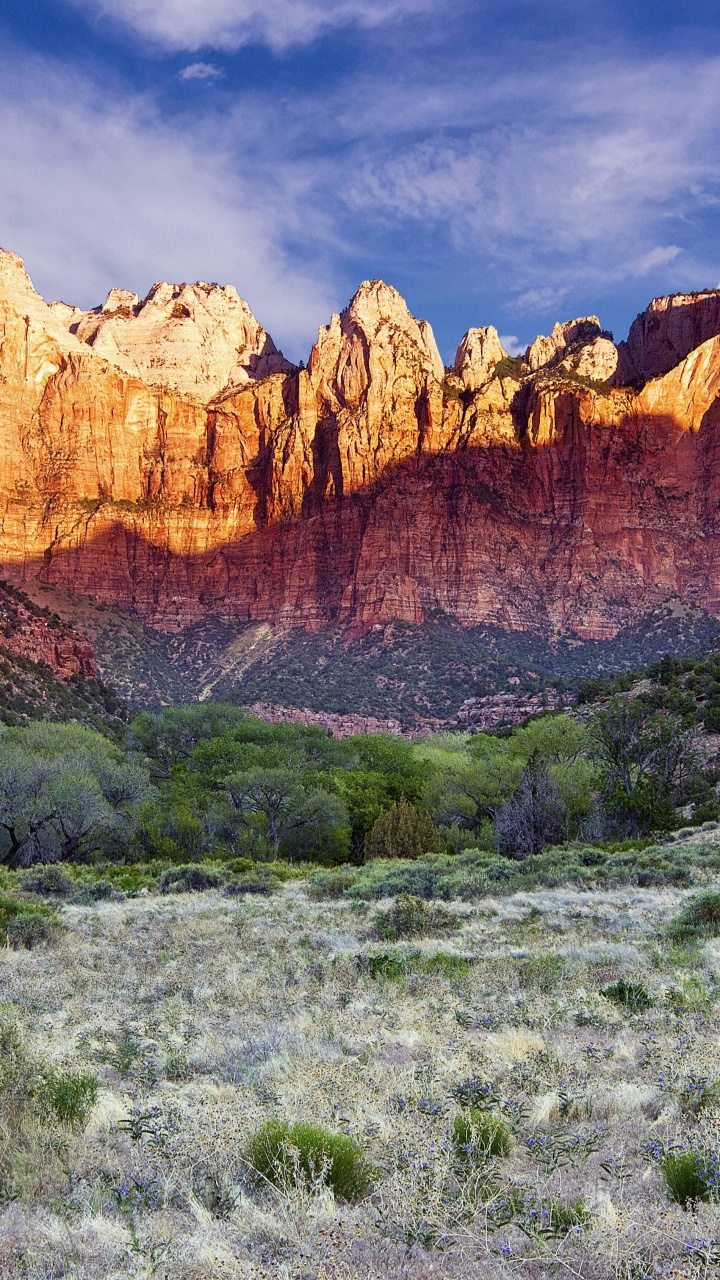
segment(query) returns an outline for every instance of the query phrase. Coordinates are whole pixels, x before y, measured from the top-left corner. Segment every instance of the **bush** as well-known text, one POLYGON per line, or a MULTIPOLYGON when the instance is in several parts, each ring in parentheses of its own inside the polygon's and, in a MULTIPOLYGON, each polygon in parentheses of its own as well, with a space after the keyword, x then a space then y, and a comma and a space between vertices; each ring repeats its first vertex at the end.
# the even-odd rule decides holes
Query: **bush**
POLYGON ((332 1133, 318 1126, 302 1123, 294 1124, 272 1119, 251 1135, 246 1152, 247 1160, 258 1177, 277 1186, 304 1184, 313 1187, 324 1185, 331 1187, 337 1197, 347 1201, 355 1201, 363 1197, 371 1187, 372 1171, 360 1147, 349 1137, 332 1133))
POLYGON ((39 1089, 40 1098, 60 1122, 74 1128, 83 1128, 97 1099, 98 1085, 97 1078, 90 1073, 76 1073, 65 1071, 50 1071, 45 1074, 39 1089))
POLYGON ((232 896, 238 896, 248 893, 253 894, 268 895, 277 892, 281 886, 281 880, 268 868, 261 865, 253 870, 235 878, 226 885, 225 894, 232 896))
POLYGON ((57 926, 57 918, 50 908, 44 905, 23 902, 8 895, 0 895, 0 938, 11 945, 17 947, 23 946, 29 949, 41 942, 50 940, 54 936, 57 926))
POLYGON ((622 979, 602 989, 601 994, 615 1004, 622 1007, 629 1013, 640 1013, 653 1006, 654 1002, 643 985, 639 983, 631 982, 622 979))
POLYGON ((711 938, 720 935, 720 892, 709 891, 694 898, 669 927, 668 932, 675 941, 682 941, 711 938))
POLYGON ((44 897, 52 897, 67 899, 73 896, 77 889, 77 884, 66 868, 58 864, 48 864, 35 866, 23 874, 20 882, 24 890, 44 897))
POLYGON ((468 1115, 457 1115, 454 1121, 452 1139, 457 1155, 462 1161, 473 1162, 483 1162, 490 1158, 508 1156, 512 1148, 512 1135, 509 1125, 502 1117, 486 1113, 474 1107, 468 1115))
POLYGON ((186 864, 170 868, 161 875, 158 881, 158 889, 162 894, 174 893, 201 892, 220 887, 225 883, 226 877, 222 871, 198 864, 186 864))
POLYGON ((441 838, 429 814, 420 812, 402 797, 393 806, 377 818, 365 839, 365 860, 380 858, 401 858, 414 859, 424 854, 441 852, 441 838))
POLYGON ((357 868, 347 867, 342 867, 332 871, 319 871, 308 877, 307 886, 308 896, 313 900, 321 900, 325 899, 334 900, 342 898, 346 890, 351 888, 358 880, 359 872, 357 868))
POLYGON ((668 1192, 671 1198, 685 1209, 700 1201, 707 1201, 716 1190, 720 1177, 720 1165, 716 1157, 709 1157, 691 1149, 683 1152, 668 1154, 662 1164, 662 1172, 668 1192))
POLYGON ((458 928, 459 920, 443 907, 430 905, 422 899, 412 894, 401 894, 388 910, 376 912, 373 922, 374 930, 377 936, 385 940, 392 941, 401 938, 436 935, 450 932, 458 928))

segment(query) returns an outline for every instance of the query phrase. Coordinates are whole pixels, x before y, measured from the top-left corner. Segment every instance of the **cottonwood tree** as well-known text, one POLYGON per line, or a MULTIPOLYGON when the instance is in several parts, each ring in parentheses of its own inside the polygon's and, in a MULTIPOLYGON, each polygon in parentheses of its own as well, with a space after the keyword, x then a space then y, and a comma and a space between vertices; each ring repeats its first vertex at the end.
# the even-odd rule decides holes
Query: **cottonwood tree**
POLYGON ((23 867, 38 862, 55 862, 90 857, 128 826, 129 815, 136 801, 149 793, 147 773, 140 765, 126 761, 112 743, 94 731, 79 725, 36 724, 20 729, 8 729, 0 735, 0 860, 8 867, 23 867))
POLYGON ((696 761, 692 730, 676 716, 657 711, 637 699, 613 699, 607 708, 594 714, 588 722, 592 753, 601 770, 603 805, 611 825, 617 832, 631 836, 642 836, 654 829, 664 829, 671 825, 674 817, 674 792, 683 775, 694 772, 696 761))
POLYGON ((273 859, 277 859, 282 848, 291 859, 315 851, 321 855, 330 853, 338 843, 347 849, 347 810, 340 797, 316 787, 306 787, 292 770, 259 767, 229 775, 224 784, 228 802, 241 824, 255 833, 259 832, 268 844, 273 859))

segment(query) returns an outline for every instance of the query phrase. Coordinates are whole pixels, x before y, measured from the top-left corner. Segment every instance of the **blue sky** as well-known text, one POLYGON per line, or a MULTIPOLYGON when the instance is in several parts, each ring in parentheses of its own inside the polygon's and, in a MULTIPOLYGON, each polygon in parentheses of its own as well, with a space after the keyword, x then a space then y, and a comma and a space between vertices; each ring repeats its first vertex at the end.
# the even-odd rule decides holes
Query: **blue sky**
POLYGON ((0 20, 0 244, 21 253, 37 287, 45 296, 95 306, 113 285, 145 293, 156 279, 231 281, 291 358, 305 358, 319 325, 345 304, 362 278, 382 277, 401 290, 415 314, 431 321, 446 363, 467 327, 492 323, 523 346, 558 320, 594 312, 619 338, 653 295, 720 283, 720 20, 717 3, 621 0, 496 2, 492 0, 32 0, 4 0, 0 20))

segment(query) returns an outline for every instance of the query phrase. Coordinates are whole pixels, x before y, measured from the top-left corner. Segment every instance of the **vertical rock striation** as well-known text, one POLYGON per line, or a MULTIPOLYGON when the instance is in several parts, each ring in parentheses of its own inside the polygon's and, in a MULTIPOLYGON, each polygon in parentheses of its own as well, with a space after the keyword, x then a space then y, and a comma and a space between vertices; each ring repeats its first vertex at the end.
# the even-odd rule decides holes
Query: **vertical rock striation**
POLYGON ((444 371, 430 327, 412 316, 400 294, 379 280, 362 284, 346 310, 321 329, 305 370, 288 364, 233 289, 207 285, 155 285, 144 302, 119 289, 94 313, 42 302, 13 254, 0 255, 0 495, 3 513, 0 544, 3 573, 17 581, 39 578, 128 609, 167 629, 214 612, 232 619, 319 628, 339 621, 352 632, 395 619, 416 623, 441 610, 468 625, 482 623, 593 637, 607 637, 671 594, 720 614, 719 500, 720 295, 657 300, 634 325, 627 343, 616 347, 594 316, 568 322, 531 345, 523 360, 509 360, 494 328, 472 329, 462 338, 452 370, 444 371))

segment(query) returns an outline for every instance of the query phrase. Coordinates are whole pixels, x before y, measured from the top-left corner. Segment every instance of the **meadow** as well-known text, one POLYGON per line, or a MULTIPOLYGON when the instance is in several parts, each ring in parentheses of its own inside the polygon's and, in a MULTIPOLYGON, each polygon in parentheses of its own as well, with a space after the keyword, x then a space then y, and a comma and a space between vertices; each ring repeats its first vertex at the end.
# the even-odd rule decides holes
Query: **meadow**
MULTIPOLYGON (((543 887, 448 902, 411 898, 320 897, 308 879, 289 880, 271 893, 148 893, 120 900, 53 904, 57 920, 32 946, 6 946, 0 954, 0 1099, 0 1274, 10 1280, 121 1278, 331 1280, 570 1276, 622 1280, 712 1276, 720 1264, 717 1171, 720 1167, 720 1080, 716 1002, 720 993, 717 904, 673 931, 668 925, 715 882, 708 876, 692 886, 543 887), (336 1146, 313 1146, 307 1125, 331 1135, 336 1146), (284 1141, 257 1157, 270 1130, 284 1141)), ((712 828, 686 836, 688 844, 720 842, 712 828)))

